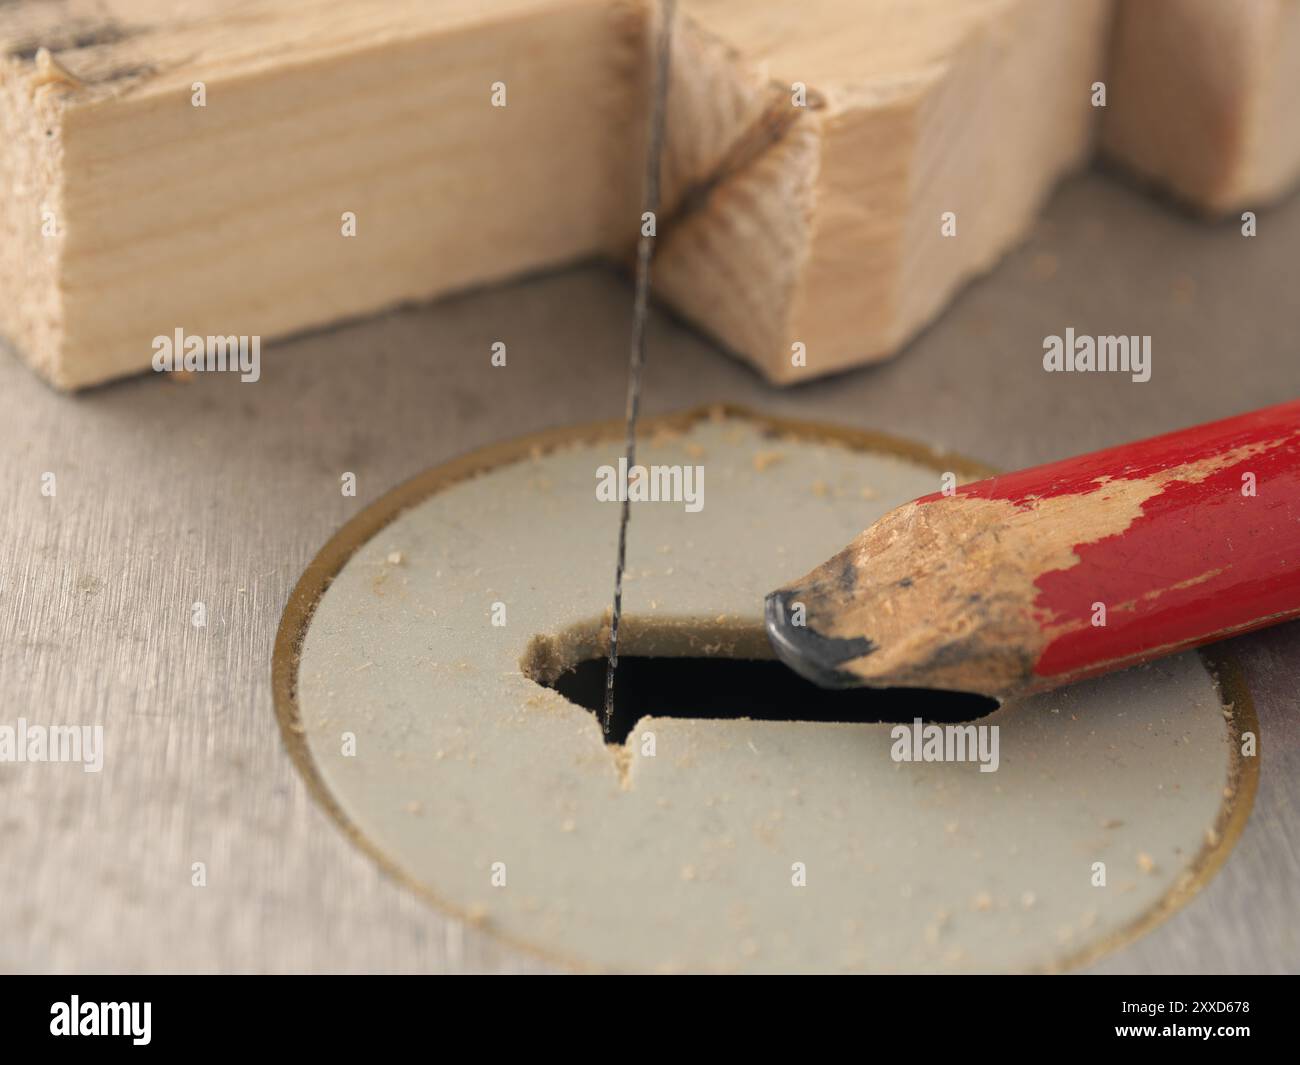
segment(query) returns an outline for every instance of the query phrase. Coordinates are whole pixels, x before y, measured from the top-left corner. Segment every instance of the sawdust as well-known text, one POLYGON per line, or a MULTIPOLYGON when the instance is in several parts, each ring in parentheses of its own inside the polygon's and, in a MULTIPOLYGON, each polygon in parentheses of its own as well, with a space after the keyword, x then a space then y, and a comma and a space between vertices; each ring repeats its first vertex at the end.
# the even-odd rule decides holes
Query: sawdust
MULTIPOLYGON (((723 614, 708 618, 665 615, 625 614, 621 622, 620 655, 643 657, 725 657, 755 659, 772 659, 773 655, 763 624, 757 617, 750 619, 723 614)), ((519 662, 520 673, 539 684, 549 686, 560 676, 584 661, 608 655, 609 645, 609 615, 607 610, 604 617, 573 624, 554 634, 537 634, 530 639, 519 662)))
MULTIPOLYGON (((633 755, 631 749, 627 746, 611 746, 610 747, 617 773, 620 790, 629 791, 633 788, 630 775, 633 762, 633 755)), ((632 742, 633 738, 630 734, 628 743, 632 742)))
POLYGON ((1059 271, 1060 261, 1055 254, 1043 252, 1034 256, 1030 264, 1030 275, 1032 279, 1042 281, 1050 280, 1056 276, 1059 271))
POLYGON ((70 72, 55 58, 47 48, 41 47, 36 51, 34 68, 29 77, 28 84, 29 94, 34 96, 38 89, 50 86, 73 89, 85 87, 85 83, 70 72))

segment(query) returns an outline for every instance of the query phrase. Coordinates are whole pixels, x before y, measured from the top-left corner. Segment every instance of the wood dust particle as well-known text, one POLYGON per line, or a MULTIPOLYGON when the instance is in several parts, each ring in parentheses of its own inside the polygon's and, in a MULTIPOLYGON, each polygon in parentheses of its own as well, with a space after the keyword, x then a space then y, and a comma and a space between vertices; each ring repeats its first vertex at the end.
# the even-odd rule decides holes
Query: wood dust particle
POLYGON ((1030 274, 1033 279, 1042 281, 1049 280, 1055 277, 1059 270, 1059 260, 1057 256, 1051 253, 1039 253, 1032 258, 1030 265, 1030 274))
POLYGON ((781 452, 775 451, 761 451, 754 454, 752 461, 754 470, 758 472, 763 472, 772 466, 784 460, 784 456, 781 452))
POLYGON ((1139 869, 1145 873, 1149 874, 1155 871, 1156 865, 1150 855, 1145 852, 1141 852, 1136 856, 1136 861, 1139 869))

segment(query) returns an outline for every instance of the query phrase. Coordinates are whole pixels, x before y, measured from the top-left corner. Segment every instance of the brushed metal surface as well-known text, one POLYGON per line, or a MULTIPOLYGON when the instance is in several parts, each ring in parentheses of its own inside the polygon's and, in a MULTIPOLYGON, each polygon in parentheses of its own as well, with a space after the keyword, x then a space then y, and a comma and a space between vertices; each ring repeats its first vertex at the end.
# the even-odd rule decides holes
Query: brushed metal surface
MULTIPOLYGON (((281 744, 270 695, 270 652, 281 609, 303 566, 341 522, 401 480, 467 449, 545 427, 620 414, 631 291, 619 277, 593 266, 537 277, 286 342, 264 351, 260 383, 202 374, 187 382, 147 376, 73 397, 52 393, 9 354, 0 357, 0 722, 104 724, 107 760, 99 775, 68 765, 0 765, 0 968, 26 971, 521 971, 545 967, 438 913, 379 873, 312 802, 281 744), (508 343, 508 367, 490 366, 490 344, 508 343), (192 862, 206 862, 207 887, 191 887, 192 862), (357 474, 356 498, 340 495, 342 473, 357 474), (207 628, 190 625, 194 602, 207 605, 207 628), (40 494, 42 473, 56 473, 56 497, 40 494)), ((779 392, 680 324, 659 315, 652 324, 644 403, 651 414, 717 399, 905 435, 1005 467, 1043 461, 1300 395, 1294 248, 1300 246, 1300 200, 1260 215, 1258 238, 1191 221, 1107 177, 1090 172, 1064 185, 1029 239, 892 363, 779 392), (1070 326, 1082 333, 1153 335, 1153 380, 1043 373, 1042 338, 1070 326)), ((1236 640, 1261 717, 1263 770, 1253 817, 1227 866, 1192 903, 1154 931, 1093 967, 1105 971, 1300 971, 1300 715, 1300 625, 1236 640)))

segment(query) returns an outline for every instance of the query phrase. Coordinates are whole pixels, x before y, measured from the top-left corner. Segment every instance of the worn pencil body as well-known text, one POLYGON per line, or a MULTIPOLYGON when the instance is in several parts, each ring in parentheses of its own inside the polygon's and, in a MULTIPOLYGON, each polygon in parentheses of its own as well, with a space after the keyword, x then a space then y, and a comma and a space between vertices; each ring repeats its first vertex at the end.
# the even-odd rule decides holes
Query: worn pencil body
POLYGON ((791 667, 822 684, 925 687, 973 691, 998 696, 1050 688, 1300 616, 1300 400, 925 496, 892 511, 811 574, 768 596, 768 630, 777 652, 791 667))

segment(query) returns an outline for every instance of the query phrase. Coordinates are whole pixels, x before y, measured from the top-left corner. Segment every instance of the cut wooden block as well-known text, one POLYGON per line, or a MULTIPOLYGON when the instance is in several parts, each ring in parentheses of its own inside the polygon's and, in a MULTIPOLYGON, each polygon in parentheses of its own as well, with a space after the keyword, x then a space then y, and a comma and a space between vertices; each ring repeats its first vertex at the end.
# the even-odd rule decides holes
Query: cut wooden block
POLYGON ((1101 140, 1108 155, 1197 208, 1214 215, 1265 205, 1292 187, 1300 175, 1300 0, 1130 0, 1118 7, 1101 140))
MULTIPOLYGON (((653 9, 647 0, 364 0, 66 0, 0 6, 0 175, 9 194, 0 206, 0 331, 54 384, 77 388, 150 367, 156 335, 277 336, 590 256, 622 257, 637 232, 653 9), (493 106, 498 82, 507 106, 493 106)), ((662 298, 777 382, 802 379, 889 355, 936 314, 963 280, 988 267, 1022 232, 1054 179, 1086 154, 1108 0, 686 0, 676 30, 656 286, 662 298), (956 237, 941 236, 941 214, 956 213, 956 237)))
POLYGON ((639 104, 643 29, 627 8, 589 0, 498 0, 485 11, 451 0, 393 0, 364 4, 321 0, 229 4, 223 0, 74 2, 1 8, 6 175, 3 330, 56 385, 79 387, 150 367, 152 338, 182 328, 189 334, 277 336, 593 254, 631 208, 623 145, 628 113, 639 104), (75 81, 43 79, 33 56, 46 43, 75 81), (507 107, 492 107, 492 84, 505 82, 507 107), (43 208, 53 212, 57 235, 41 236, 43 208), (204 82, 206 107, 191 106, 196 82, 204 82), (343 237, 345 211, 356 217, 356 237, 343 237))
POLYGON ((691 92, 702 68, 718 83, 717 65, 729 64, 731 84, 752 87, 743 110, 756 117, 746 128, 750 142, 734 164, 709 173, 707 192, 665 226, 655 285, 681 313, 758 365, 772 381, 791 382, 889 356, 935 316, 963 282, 989 267, 1025 230, 1056 178, 1086 157, 1091 143, 1090 85, 1101 77, 1109 0, 813 0, 755 5, 751 0, 694 0, 685 6, 693 26, 681 36, 669 127, 672 146, 709 112, 710 102, 691 92), (807 107, 792 107, 795 83, 806 87, 807 107), (697 39, 722 41, 704 61, 697 39), (941 219, 951 211, 956 235, 944 236, 941 219))

